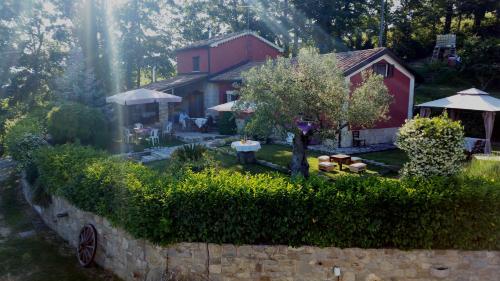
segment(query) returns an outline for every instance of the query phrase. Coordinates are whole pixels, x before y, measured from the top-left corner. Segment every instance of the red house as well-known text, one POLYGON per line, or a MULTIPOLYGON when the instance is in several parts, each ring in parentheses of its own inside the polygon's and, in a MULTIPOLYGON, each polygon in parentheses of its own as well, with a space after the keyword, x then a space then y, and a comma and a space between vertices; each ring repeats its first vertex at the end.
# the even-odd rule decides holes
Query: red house
MULTIPOLYGON (((261 65, 268 58, 275 58, 281 54, 283 50, 271 42, 250 31, 243 31, 215 37, 196 42, 177 51, 177 76, 169 79, 147 85, 146 88, 167 92, 183 97, 183 102, 179 104, 169 104, 168 111, 167 115, 174 121, 176 112, 185 112, 191 117, 203 117, 210 113, 207 108, 232 100, 234 91, 232 84, 236 82, 241 82, 241 73, 253 67, 261 65)), ((346 79, 354 88, 361 80, 361 72, 369 68, 385 77, 384 81, 390 92, 394 97, 394 101, 390 107, 390 120, 377 124, 374 128, 359 130, 359 138, 363 139, 369 144, 392 142, 399 127, 404 123, 405 119, 412 117, 413 99, 415 76, 392 52, 385 48, 376 48, 358 51, 336 53, 338 64, 344 72, 346 79)), ((352 146, 352 133, 347 127, 342 133, 342 147, 352 146)), ((166 114, 167 110, 160 110, 166 114)))

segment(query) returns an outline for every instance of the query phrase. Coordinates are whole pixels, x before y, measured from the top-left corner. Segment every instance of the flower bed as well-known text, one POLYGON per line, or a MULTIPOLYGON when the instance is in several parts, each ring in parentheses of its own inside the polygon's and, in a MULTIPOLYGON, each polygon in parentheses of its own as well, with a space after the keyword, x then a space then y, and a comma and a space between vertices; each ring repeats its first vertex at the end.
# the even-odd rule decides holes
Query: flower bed
POLYGON ((140 164, 110 159, 107 154, 75 145, 64 145, 52 148, 41 148, 35 155, 35 162, 38 168, 40 184, 50 193, 64 197, 80 208, 105 217, 137 237, 160 243, 187 242, 191 241, 221 243, 276 244, 376 248, 386 247, 409 248, 500 249, 500 187, 498 183, 476 178, 437 178, 402 181, 377 177, 364 178, 348 176, 338 178, 334 183, 315 177, 308 180, 292 180, 285 176, 263 174, 255 175, 208 169, 200 173, 186 172, 172 176, 158 173, 140 164))

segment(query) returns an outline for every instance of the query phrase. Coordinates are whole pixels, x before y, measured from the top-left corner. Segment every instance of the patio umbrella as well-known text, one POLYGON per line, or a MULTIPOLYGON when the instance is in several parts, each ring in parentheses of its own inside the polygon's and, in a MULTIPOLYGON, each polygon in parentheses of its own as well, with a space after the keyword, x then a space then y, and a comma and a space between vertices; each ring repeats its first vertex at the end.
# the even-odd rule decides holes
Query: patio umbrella
MULTIPOLYGON (((208 108, 209 110, 213 110, 219 112, 231 112, 236 111, 235 108, 236 101, 233 101, 229 102, 208 108)), ((249 108, 243 111, 243 112, 247 113, 251 113, 255 111, 250 107, 249 108)))
POLYGON ((116 103, 122 105, 131 105, 144 104, 158 102, 182 102, 182 97, 177 96, 153 90, 141 88, 117 94, 106 98, 106 103, 116 103))

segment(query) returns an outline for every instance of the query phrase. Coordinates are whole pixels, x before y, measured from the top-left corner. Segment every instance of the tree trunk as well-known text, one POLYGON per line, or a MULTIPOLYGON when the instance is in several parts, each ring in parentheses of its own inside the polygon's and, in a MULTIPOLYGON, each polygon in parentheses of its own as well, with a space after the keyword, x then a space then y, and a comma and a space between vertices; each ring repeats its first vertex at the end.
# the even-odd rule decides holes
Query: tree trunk
POLYGON ((446 34, 450 33, 453 14, 453 5, 452 1, 448 1, 446 7, 445 21, 444 28, 444 32, 442 33, 446 34))
POLYGON ((484 19, 485 13, 485 9, 483 8, 478 8, 478 9, 474 11, 474 17, 473 30, 476 32, 478 32, 480 29, 481 24, 483 19, 484 19))
POLYGON ((296 133, 294 138, 293 145, 293 152, 291 166, 291 172, 292 176, 300 175, 304 177, 309 177, 309 162, 308 164, 306 153, 308 141, 308 136, 300 133, 296 133))

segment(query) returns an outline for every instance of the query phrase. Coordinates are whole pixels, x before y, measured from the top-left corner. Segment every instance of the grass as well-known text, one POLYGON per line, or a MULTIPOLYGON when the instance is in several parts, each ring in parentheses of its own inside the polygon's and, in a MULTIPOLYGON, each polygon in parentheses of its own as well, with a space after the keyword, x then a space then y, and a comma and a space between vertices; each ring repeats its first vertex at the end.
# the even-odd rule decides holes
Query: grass
MULTIPOLYGON (((243 165, 239 163, 236 157, 222 153, 215 153, 215 159, 221 164, 221 168, 229 170, 234 172, 238 172, 243 173, 248 172, 252 174, 269 173, 276 173, 275 170, 267 167, 256 164, 251 164, 243 165)), ((167 167, 169 159, 152 162, 145 164, 147 166, 151 168, 160 172, 164 171, 167 167)))
MULTIPOLYGON (((257 164, 251 164, 243 165, 239 163, 236 157, 226 153, 229 152, 234 153, 234 150, 229 147, 224 147, 217 149, 221 152, 215 154, 215 158, 220 164, 222 168, 237 172, 243 173, 248 172, 253 174, 264 173, 276 173, 277 171, 271 168, 257 164)), ((292 152, 291 147, 283 145, 271 144, 263 146, 256 154, 257 159, 273 163, 286 168, 290 164, 292 157, 292 152)), ((364 154, 363 157, 380 161, 381 162, 399 167, 404 160, 400 159, 405 154, 398 150, 394 151, 378 152, 376 156, 370 157, 364 157, 371 154, 364 154)), ((362 175, 374 175, 383 174, 389 177, 395 177, 396 173, 378 166, 368 165, 368 170, 362 175)), ((316 152, 308 151, 308 159, 311 174, 319 174, 317 157, 321 155, 316 152)), ((169 159, 144 164, 152 169, 159 171, 164 171, 167 167, 169 159)), ((352 174, 344 164, 342 172, 337 169, 327 173, 321 173, 331 178, 335 178, 341 175, 352 174)))
POLYGON ((11 232, 9 236, 3 239, 0 235, 0 280, 46 281, 50 281, 54 280, 63 281, 120 280, 97 268, 85 269, 81 268, 78 263, 72 248, 64 247, 65 243, 52 233, 49 235, 42 230, 37 230, 35 235, 25 238, 20 238, 17 233, 33 229, 33 212, 27 204, 21 199, 17 188, 18 184, 13 178, 7 182, 2 182, 0 186, 0 212, 3 216, 3 221, 0 216, 0 227, 8 228, 11 232))
MULTIPOLYGON (((289 146, 273 144, 267 145, 262 145, 262 149, 257 152, 256 155, 257 159, 265 160, 265 161, 280 165, 281 166, 288 167, 291 161, 292 157, 292 150, 289 146)), ((307 156, 308 162, 310 166, 310 173, 315 174, 319 173, 318 166, 318 161, 317 157, 321 155, 321 154, 312 151, 308 151, 307 156)), ((323 174, 328 176, 334 178, 341 175, 352 174, 344 164, 342 172, 337 168, 333 171, 323 174)), ((368 168, 365 174, 371 175, 375 175, 381 173, 385 173, 386 171, 380 167, 371 165, 368 165, 368 168)))
POLYGON ((464 168, 462 172, 464 176, 478 177, 493 181, 500 182, 500 161, 484 160, 480 160, 474 159, 467 163, 464 168))
POLYGON ((367 153, 356 155, 357 156, 366 159, 372 160, 386 164, 398 167, 402 167, 404 163, 408 162, 408 158, 405 152, 399 149, 396 149, 392 150, 388 150, 384 151, 367 153))

